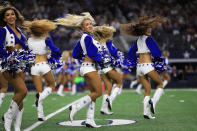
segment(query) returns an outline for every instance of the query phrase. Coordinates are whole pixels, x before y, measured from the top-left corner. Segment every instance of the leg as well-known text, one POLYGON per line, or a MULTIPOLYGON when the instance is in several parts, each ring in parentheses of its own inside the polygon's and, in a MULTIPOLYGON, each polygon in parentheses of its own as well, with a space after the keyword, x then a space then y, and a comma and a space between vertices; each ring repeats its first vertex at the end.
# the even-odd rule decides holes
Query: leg
POLYGON ((112 89, 112 81, 111 80, 107 75, 103 74, 102 73, 101 77, 104 82, 105 88, 105 94, 103 95, 103 99, 100 112, 102 113, 100 114, 104 114, 109 115, 113 114, 113 112, 109 112, 107 106, 108 108, 108 102, 106 101, 107 97, 108 99, 112 89))
POLYGON ((163 82, 163 88, 165 88, 165 87, 168 83, 170 80, 171 79, 169 74, 167 72, 163 72, 162 75, 164 79, 163 82))
POLYGON ((143 115, 144 113, 144 118, 149 119, 153 119, 155 118, 151 116, 150 111, 150 107, 149 103, 150 99, 151 86, 149 82, 147 77, 145 76, 139 76, 139 80, 143 87, 145 88, 144 99, 143 104, 144 102, 144 111, 143 115))
POLYGON ((5 97, 5 93, 6 93, 8 88, 8 84, 7 80, 6 80, 0 70, 0 88, 1 86, 0 93, 0 108, 2 104, 5 97))
POLYGON ((3 118, 5 122, 4 126, 7 131, 10 131, 11 129, 11 125, 12 121, 16 116, 19 110, 20 105, 22 107, 23 107, 22 102, 27 93, 27 89, 25 85, 24 81, 17 72, 15 77, 12 77, 9 73, 5 72, 3 74, 4 76, 8 81, 14 88, 14 96, 10 105, 10 107, 6 113, 4 114, 3 118))
POLYGON ((154 81, 158 84, 157 87, 156 91, 155 92, 153 97, 150 102, 151 106, 151 110, 154 115, 155 111, 155 108, 157 103, 161 97, 163 93, 163 83, 158 73, 154 70, 150 72, 147 74, 153 81, 154 81))
POLYGON ((92 72, 85 74, 84 79, 85 77, 85 81, 90 90, 94 91, 90 93, 89 96, 91 97, 92 101, 93 101, 95 102, 97 98, 101 96, 102 95, 102 91, 101 86, 102 88, 101 81, 100 77, 97 72, 92 72))
POLYGON ((116 87, 113 89, 109 98, 110 99, 107 99, 109 109, 112 110, 112 103, 115 99, 119 92, 120 88, 122 84, 122 75, 115 70, 109 70, 111 71, 107 72, 107 76, 111 79, 116 83, 116 87))
POLYGON ((71 95, 77 94, 76 93, 76 87, 75 80, 76 74, 75 72, 73 76, 72 74, 72 90, 71 95))
POLYGON ((91 72, 90 72, 86 74, 85 73, 84 79, 85 77, 85 81, 91 92, 90 94, 83 97, 76 102, 76 104, 73 104, 73 105, 69 107, 70 111, 70 120, 72 121, 75 114, 84 107, 90 104, 92 100, 94 103, 98 97, 102 95, 101 82, 100 78, 97 72, 95 71, 91 72))
POLYGON ((59 74, 58 79, 59 79, 58 82, 59 80, 58 84, 60 84, 58 88, 57 95, 62 96, 64 96, 63 92, 62 94, 64 87, 64 85, 66 80, 66 76, 62 74, 59 74))

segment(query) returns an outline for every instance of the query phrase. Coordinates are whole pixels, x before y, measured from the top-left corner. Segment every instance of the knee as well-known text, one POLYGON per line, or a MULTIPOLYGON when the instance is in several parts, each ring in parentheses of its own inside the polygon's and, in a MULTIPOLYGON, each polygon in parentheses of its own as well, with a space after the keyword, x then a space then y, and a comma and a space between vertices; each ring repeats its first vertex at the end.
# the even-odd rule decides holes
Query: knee
POLYGON ((25 97, 26 96, 28 91, 27 92, 27 88, 24 89, 20 92, 21 96, 25 97))
POLYGON ((151 87, 146 87, 145 89, 145 93, 148 94, 152 93, 151 92, 151 87))
POLYGON ((97 94, 97 98, 101 96, 102 96, 102 91, 103 90, 99 91, 95 94, 97 94))

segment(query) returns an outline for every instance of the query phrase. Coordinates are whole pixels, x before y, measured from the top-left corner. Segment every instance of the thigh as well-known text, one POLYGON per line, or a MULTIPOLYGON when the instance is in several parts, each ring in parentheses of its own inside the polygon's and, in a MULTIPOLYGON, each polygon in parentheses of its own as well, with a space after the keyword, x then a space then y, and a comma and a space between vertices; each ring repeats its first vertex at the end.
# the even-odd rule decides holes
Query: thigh
POLYGON ((147 74, 148 78, 149 77, 158 84, 162 84, 162 81, 160 76, 157 71, 154 70, 148 73, 147 74))
POLYGON ((45 79, 46 82, 51 86, 52 86, 53 89, 55 85, 55 80, 53 75, 51 71, 49 71, 49 72, 44 75, 43 75, 45 79))
POLYGON ((108 77, 112 79, 112 80, 116 82, 116 84, 122 84, 122 75, 115 70, 110 70, 107 74, 108 77))
MULTIPOLYGON (((38 92, 42 92, 42 76, 38 76, 32 75, 32 79, 37 92, 38 94, 38 92)), ((47 82, 47 84, 48 84, 48 83, 47 82)))
POLYGON ((102 74, 101 77, 104 83, 106 90, 110 90, 111 92, 112 86, 112 82, 110 78, 109 77, 108 78, 106 74, 102 74))
POLYGON ((57 84, 59 84, 63 81, 64 77, 64 74, 59 74, 57 80, 57 84))
POLYGON ((102 87, 100 77, 97 72, 90 72, 86 74, 85 73, 84 79, 85 77, 85 81, 88 87, 91 92, 102 92, 101 85, 102 87))
POLYGON ((21 78, 25 81, 25 77, 26 75, 24 71, 22 71, 18 73, 21 78))
POLYGON ((170 76, 167 72, 163 72, 162 75, 164 78, 164 79, 169 81, 170 80, 170 76))
POLYGON ((4 72, 3 75, 14 88, 15 94, 16 92, 27 91, 27 89, 24 81, 17 72, 14 77, 7 72, 4 72))
POLYGON ((0 89, 1 87, 0 92, 6 92, 8 87, 8 82, 7 81, 1 72, 0 73, 0 89))
POLYGON ((138 80, 143 86, 146 90, 150 90, 151 88, 151 86, 149 81, 147 77, 145 76, 138 76, 138 80))

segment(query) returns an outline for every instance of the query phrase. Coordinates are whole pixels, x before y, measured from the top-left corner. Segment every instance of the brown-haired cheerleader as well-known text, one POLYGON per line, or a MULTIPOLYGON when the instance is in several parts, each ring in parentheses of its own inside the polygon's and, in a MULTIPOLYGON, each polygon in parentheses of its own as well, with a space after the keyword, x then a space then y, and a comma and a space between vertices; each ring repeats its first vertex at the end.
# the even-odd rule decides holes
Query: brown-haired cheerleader
MULTIPOLYGON (((105 94, 103 95, 103 99, 102 103, 101 110, 100 110, 102 114, 106 114, 109 115, 113 114, 113 112, 109 112, 108 109, 112 110, 112 102, 115 100, 116 96, 117 96, 122 84, 122 75, 116 71, 112 66, 111 64, 113 63, 108 63, 105 68, 100 68, 99 73, 100 74, 105 86, 106 90, 105 89, 105 94), (112 85, 114 81, 115 86, 113 90, 112 89, 112 85)), ((97 41, 98 40, 102 47, 102 49, 106 51, 108 55, 115 57, 115 58, 118 57, 118 51, 116 47, 112 44, 112 41, 113 33, 116 31, 114 27, 105 25, 101 26, 98 26, 94 27, 93 34, 97 41)))
POLYGON ((42 103, 45 98, 50 95, 52 91, 55 87, 55 80, 53 75, 51 71, 51 66, 49 65, 47 56, 48 52, 48 47, 50 48, 51 52, 51 56, 55 58, 55 59, 59 59, 61 57, 61 53, 59 49, 55 47, 52 41, 48 36, 48 32, 55 29, 57 27, 56 26, 52 21, 46 20, 35 20, 31 22, 29 21, 25 22, 25 24, 26 28, 30 31, 31 35, 31 36, 28 40, 28 46, 32 51, 32 52, 36 54, 35 61, 35 66, 34 64, 31 68, 31 73, 34 85, 35 85, 36 91, 37 92, 36 97, 36 103, 38 119, 40 121, 44 121, 45 119, 44 114, 43 107, 42 103), (47 86, 43 91, 42 86, 42 78, 44 78, 47 84, 47 86))
POLYGON ((151 116, 150 109, 151 107, 151 111, 154 115, 155 111, 155 107, 157 103, 161 97, 163 93, 163 83, 158 73, 155 69, 157 68, 153 66, 153 64, 152 57, 157 60, 161 60, 161 52, 159 48, 156 43, 151 36, 152 27, 157 24, 163 22, 167 20, 167 18, 158 16, 153 17, 146 16, 142 17, 141 17, 137 20, 128 24, 122 24, 121 27, 121 31, 124 33, 131 35, 138 36, 138 38, 135 43, 131 46, 128 52, 129 57, 132 62, 136 62, 137 60, 137 54, 139 58, 139 59, 137 63, 137 70, 136 72, 139 79, 145 89, 144 98, 144 118, 149 119, 153 119, 156 117, 151 116), (148 79, 149 78, 150 78, 157 83, 157 88, 152 99, 150 99, 151 85, 148 79))
POLYGON ((94 20, 90 14, 88 13, 82 13, 82 15, 68 15, 66 18, 58 19, 57 22, 58 23, 66 26, 75 27, 83 31, 83 35, 82 35, 80 40, 75 46, 72 53, 73 58, 82 60, 83 62, 80 68, 80 72, 81 76, 84 76, 85 81, 90 91, 90 93, 82 98, 78 100, 74 104, 70 106, 70 120, 72 121, 75 114, 84 107, 88 106, 87 110, 86 127, 98 128, 101 125, 96 125, 94 119, 94 115, 95 105, 96 99, 102 95, 101 82, 101 80, 96 68, 96 62, 103 63, 101 62, 108 61, 102 55, 102 54, 98 52, 102 50, 101 49, 99 42, 95 40, 93 36, 91 34, 93 30, 93 25, 95 24, 94 20))
POLYGON ((24 19, 20 12, 14 7, 7 2, 5 2, 0 5, 0 56, 2 61, 1 65, 4 78, 14 87, 14 95, 11 102, 10 106, 8 110, 4 115, 3 117, 5 130, 7 131, 11 131, 11 127, 12 121, 15 117, 16 119, 15 125, 14 127, 15 131, 20 131, 21 124, 23 111, 23 100, 25 97, 27 93, 27 89, 25 83, 25 74, 24 69, 22 63, 21 64, 17 64, 17 59, 13 54, 13 52, 17 52, 23 49, 27 49, 27 47, 25 44, 26 39, 25 37, 19 28, 20 27, 22 26, 24 19))

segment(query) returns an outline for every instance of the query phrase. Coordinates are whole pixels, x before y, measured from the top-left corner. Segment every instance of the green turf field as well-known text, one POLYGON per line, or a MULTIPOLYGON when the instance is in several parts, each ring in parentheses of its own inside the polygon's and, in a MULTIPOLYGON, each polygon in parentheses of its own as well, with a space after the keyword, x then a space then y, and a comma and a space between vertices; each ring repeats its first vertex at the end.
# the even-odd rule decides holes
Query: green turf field
MULTIPOLYGON (((139 95, 131 90, 127 90, 123 91, 121 95, 117 96, 113 104, 113 110, 115 114, 110 116, 102 115, 100 113, 100 109, 101 105, 102 97, 97 100, 95 114, 95 119, 122 119, 135 120, 139 121, 135 124, 116 126, 111 126, 103 127, 96 129, 90 129, 83 127, 69 127, 61 126, 56 124, 57 122, 68 121, 69 112, 68 109, 61 112, 55 115, 32 130, 35 131, 85 131, 90 130, 107 131, 111 130, 112 131, 197 131, 197 90, 185 89, 180 89, 176 90, 166 89, 165 93, 159 102, 156 109, 156 119, 152 120, 147 120, 142 117, 143 107, 142 100, 143 102, 143 95, 139 95)), ((49 114, 54 112, 70 103, 87 94, 88 92, 83 93, 79 93, 75 96, 67 95, 63 97, 58 96, 54 93, 47 98, 44 102, 44 111, 46 116, 49 114)), ((23 115, 22 130, 26 129, 28 127, 37 122, 36 108, 34 104, 35 98, 35 93, 30 91, 25 100, 24 104, 25 110, 23 115)), ((12 93, 9 93, 6 97, 2 106, 0 109, 0 115, 7 111, 10 101, 12 97, 12 93)), ((82 120, 86 118, 86 108, 77 113, 74 119, 77 120, 82 120)), ((96 123, 99 124, 105 124, 108 122, 105 120, 97 120, 96 123)), ((0 131, 4 131, 2 122, 0 125, 0 131)))

